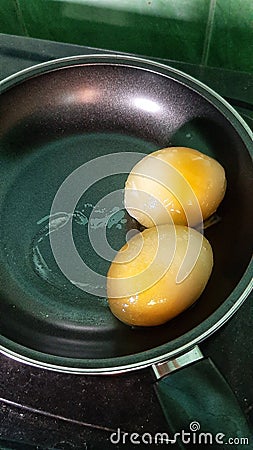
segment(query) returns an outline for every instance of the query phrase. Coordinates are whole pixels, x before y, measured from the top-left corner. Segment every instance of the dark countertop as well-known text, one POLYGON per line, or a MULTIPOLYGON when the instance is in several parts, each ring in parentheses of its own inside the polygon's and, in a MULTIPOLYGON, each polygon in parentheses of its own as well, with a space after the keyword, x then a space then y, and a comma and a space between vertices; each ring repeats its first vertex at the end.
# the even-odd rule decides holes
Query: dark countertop
MULTIPOLYGON (((86 376, 58 373, 27 366, 0 355, 0 439, 0 448, 17 449, 41 448, 70 449, 129 448, 116 445, 108 446, 111 432, 119 427, 122 431, 144 433, 167 432, 167 426, 153 388, 154 379, 150 369, 144 369, 126 374, 107 376, 86 376)), ((211 357, 232 388, 242 408, 253 425, 253 335, 252 331, 253 321, 253 298, 252 293, 240 309, 226 325, 200 346, 205 356, 211 357)), ((37 63, 64 56, 92 53, 98 50, 83 47, 14 36, 0 35, 0 77, 3 78, 21 69, 37 63)), ((248 108, 245 102, 252 102, 253 96, 251 89, 253 82, 251 74, 204 68, 172 61, 166 61, 169 65, 179 68, 202 80, 222 95, 236 100, 235 105, 241 113, 245 114, 248 123, 252 124, 252 108, 248 108)))

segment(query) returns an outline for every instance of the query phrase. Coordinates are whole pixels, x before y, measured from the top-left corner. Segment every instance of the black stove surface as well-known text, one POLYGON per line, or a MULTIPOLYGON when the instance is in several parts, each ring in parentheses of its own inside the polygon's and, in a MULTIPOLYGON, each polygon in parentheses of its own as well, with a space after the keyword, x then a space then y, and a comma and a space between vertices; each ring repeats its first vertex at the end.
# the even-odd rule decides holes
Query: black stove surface
MULTIPOLYGON (((0 355, 0 449, 86 449, 129 448, 129 445, 110 444, 110 434, 119 428, 129 433, 136 432, 140 434, 146 433, 167 432, 167 426, 153 388, 154 378, 150 368, 119 375, 105 376, 86 376, 58 373, 28 366, 0 355)), ((253 359, 252 355, 253 343, 253 296, 252 294, 228 323, 200 346, 204 355, 211 357, 232 388, 245 414, 253 426, 253 359)), ((48 60, 71 55, 103 53, 107 51, 72 45, 14 36, 0 35, 0 75, 1 79, 24 68, 48 60)), ((194 76, 207 84, 229 100, 244 117, 253 129, 253 113, 250 104, 253 100, 253 78, 251 74, 198 66, 171 61, 164 61, 169 65, 180 69, 194 76)))

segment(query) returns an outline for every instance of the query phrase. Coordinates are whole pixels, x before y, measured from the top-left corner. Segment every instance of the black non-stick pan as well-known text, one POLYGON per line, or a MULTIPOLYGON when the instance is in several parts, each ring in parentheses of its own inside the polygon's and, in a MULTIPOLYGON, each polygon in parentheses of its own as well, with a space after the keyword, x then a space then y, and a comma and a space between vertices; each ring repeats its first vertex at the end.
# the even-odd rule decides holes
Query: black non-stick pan
POLYGON ((200 420, 206 431, 221 431, 229 433, 248 430, 247 425, 227 385, 210 360, 203 357, 197 345, 224 324, 244 302, 252 287, 252 194, 253 176, 252 153, 252 132, 235 110, 216 93, 191 77, 164 65, 132 57, 99 55, 61 59, 24 70, 1 82, 0 117, 0 295, 1 352, 15 359, 52 370, 84 374, 110 374, 152 366, 159 381, 154 384, 173 431, 185 426, 192 420, 200 420), (214 269, 204 293, 192 307, 168 323, 152 328, 129 327, 112 316, 107 304, 104 281, 111 261, 96 248, 96 240, 104 238, 113 253, 125 243, 127 233, 140 227, 123 209, 121 195, 128 173, 139 158, 157 149, 171 145, 195 148, 217 159, 225 168, 227 180, 226 196, 217 212, 217 223, 204 231, 214 251, 214 269), (63 231, 71 235, 79 256, 73 250, 63 231), (60 249, 56 259, 52 247, 52 239, 60 249))

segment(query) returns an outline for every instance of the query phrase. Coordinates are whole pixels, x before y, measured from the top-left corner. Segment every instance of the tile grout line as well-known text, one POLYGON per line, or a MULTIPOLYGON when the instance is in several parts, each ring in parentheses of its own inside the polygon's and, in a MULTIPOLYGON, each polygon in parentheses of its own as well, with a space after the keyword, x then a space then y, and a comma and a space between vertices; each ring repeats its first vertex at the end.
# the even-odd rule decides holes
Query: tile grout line
POLYGON ((19 0, 14 0, 15 7, 18 19, 19 19, 24 33, 26 37, 30 37, 26 27, 22 11, 20 5, 19 0))
POLYGON ((102 426, 98 425, 69 418, 59 415, 48 412, 35 408, 25 405, 3 398, 0 397, 0 402, 7 404, 14 407, 34 413, 38 414, 55 419, 67 422, 86 427, 105 431, 113 432, 117 431, 115 429, 102 426))
POLYGON ((208 16, 204 42, 202 56, 201 60, 201 64, 202 66, 206 66, 208 61, 210 46, 214 21, 215 10, 216 6, 216 0, 210 0, 208 16))

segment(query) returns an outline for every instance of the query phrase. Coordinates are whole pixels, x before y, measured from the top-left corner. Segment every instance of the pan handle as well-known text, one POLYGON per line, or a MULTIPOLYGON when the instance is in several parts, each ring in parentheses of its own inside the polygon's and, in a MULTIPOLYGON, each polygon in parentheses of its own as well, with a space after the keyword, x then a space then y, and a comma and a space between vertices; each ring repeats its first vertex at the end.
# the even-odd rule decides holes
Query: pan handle
MULTIPOLYGON (((241 438, 247 438, 250 445, 252 433, 245 417, 231 389, 210 358, 204 358, 199 348, 195 346, 191 351, 173 360, 163 363, 154 365, 153 370, 158 380, 155 384, 155 390, 169 426, 172 436, 178 433, 177 440, 182 441, 182 433, 191 433, 183 438, 184 443, 195 443, 191 439, 200 439, 199 433, 205 433, 209 436, 202 436, 202 444, 206 438, 208 443, 212 439, 213 448, 222 448, 225 442, 232 443, 227 440, 236 438, 235 443, 241 438)), ((230 449, 235 447, 229 445, 230 449)))

